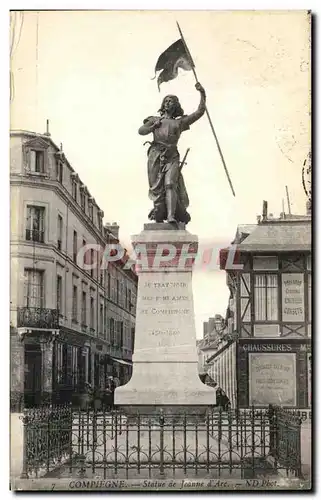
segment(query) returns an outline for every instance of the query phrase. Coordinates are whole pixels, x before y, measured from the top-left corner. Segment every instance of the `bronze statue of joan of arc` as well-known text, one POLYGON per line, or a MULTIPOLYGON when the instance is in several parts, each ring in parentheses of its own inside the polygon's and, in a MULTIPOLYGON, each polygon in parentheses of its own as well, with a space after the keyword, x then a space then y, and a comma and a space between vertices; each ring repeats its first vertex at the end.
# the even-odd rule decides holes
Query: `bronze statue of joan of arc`
POLYGON ((206 100, 205 89, 197 82, 195 88, 200 92, 200 102, 197 110, 189 115, 185 115, 177 96, 169 95, 164 98, 159 112, 161 116, 151 116, 145 119, 139 130, 139 135, 147 135, 153 132, 153 141, 148 150, 148 166, 149 196, 155 206, 149 214, 150 219, 160 223, 166 220, 170 223, 182 222, 186 224, 190 221, 190 216, 186 209, 190 203, 181 171, 180 158, 177 146, 181 133, 189 129, 191 125, 202 117, 205 112, 206 100))

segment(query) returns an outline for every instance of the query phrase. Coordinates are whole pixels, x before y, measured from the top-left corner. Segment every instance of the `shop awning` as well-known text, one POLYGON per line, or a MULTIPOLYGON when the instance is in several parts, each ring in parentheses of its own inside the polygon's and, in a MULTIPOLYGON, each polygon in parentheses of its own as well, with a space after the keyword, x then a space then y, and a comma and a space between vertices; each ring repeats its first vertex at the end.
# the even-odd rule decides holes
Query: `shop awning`
POLYGON ((124 360, 111 357, 112 360, 124 365, 132 366, 132 362, 129 362, 124 360))

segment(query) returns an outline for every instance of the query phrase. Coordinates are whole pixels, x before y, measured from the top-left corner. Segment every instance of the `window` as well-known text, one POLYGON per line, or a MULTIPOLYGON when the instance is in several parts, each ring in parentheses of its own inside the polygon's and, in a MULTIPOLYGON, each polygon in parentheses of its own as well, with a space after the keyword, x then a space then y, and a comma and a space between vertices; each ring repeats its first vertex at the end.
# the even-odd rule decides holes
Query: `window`
POLYGON ((111 345, 114 345, 115 343, 115 331, 114 326, 115 328, 115 323, 113 318, 110 318, 110 339, 111 345))
POLYGON ((124 346, 124 332, 123 323, 121 320, 119 323, 119 344, 120 348, 123 348, 124 346))
POLYGON ((61 276, 57 276, 56 293, 56 307, 58 310, 60 315, 62 312, 62 278, 61 276))
POLYGON ((27 208, 27 212, 26 235, 26 240, 31 241, 39 242, 44 243, 44 220, 45 208, 43 207, 32 206, 28 205, 27 208))
POLYGON ((91 267, 90 272, 91 277, 94 278, 95 276, 95 272, 94 272, 95 270, 94 265, 95 267, 94 254, 94 249, 91 249, 90 252, 90 263, 91 267))
POLYGON ((30 168, 31 172, 40 173, 44 173, 44 151, 40 150, 31 150, 30 153, 30 168))
POLYGON ((72 306, 72 321, 77 322, 78 320, 78 290, 76 285, 73 285, 73 289, 72 306))
POLYGON ((128 306, 130 313, 131 311, 133 306, 132 301, 132 293, 130 288, 128 291, 128 299, 129 301, 128 306))
MULTIPOLYGON (((86 249, 83 253, 83 263, 84 265, 88 264, 87 250, 86 252, 86 249)), ((85 239, 83 239, 82 242, 82 248, 86 247, 86 243, 87 244, 85 239)))
POLYGON ((30 308, 44 308, 44 273, 45 272, 31 269, 25 269, 24 275, 25 275, 24 300, 25 307, 30 308))
POLYGON ((102 269, 100 272, 100 285, 104 286, 103 285, 104 276, 104 272, 102 269))
POLYGON ((63 163, 61 161, 57 161, 56 168, 57 179, 62 185, 63 181, 63 163))
POLYGON ((93 207, 92 203, 89 203, 89 216, 92 221, 93 221, 93 207))
POLYGON ((99 211, 97 215, 98 227, 101 232, 102 230, 102 219, 101 214, 99 211))
POLYGON ((77 254, 78 250, 77 245, 77 233, 74 229, 73 236, 73 260, 76 264, 77 258, 77 254))
POLYGON ((72 180, 72 196, 75 201, 77 201, 77 182, 74 180, 72 180))
POLYGON ((79 348, 74 346, 72 346, 72 385, 75 389, 77 387, 78 383, 79 373, 78 366, 79 348))
POLYGON ((100 330, 99 328, 100 333, 103 333, 104 331, 104 307, 102 303, 100 305, 100 330))
POLYGON ((105 300, 104 317, 104 336, 106 341, 111 340, 108 337, 108 332, 107 315, 107 301, 105 300))
POLYGON ((87 303, 86 305, 87 299, 86 293, 84 290, 82 293, 82 303, 81 316, 81 320, 82 326, 87 326, 87 317, 86 319, 87 303))
POLYGON ((62 244, 63 226, 63 219, 61 215, 58 215, 57 230, 57 244, 58 250, 62 251, 61 250, 62 248, 62 244))
POLYGON ((94 321, 94 298, 92 297, 90 297, 90 327, 93 331, 95 326, 94 321))
POLYGON ((120 288, 119 279, 116 279, 116 302, 119 303, 120 299, 120 288))
POLYGON ((81 207, 85 212, 85 202, 86 202, 84 190, 82 189, 81 188, 80 197, 80 201, 81 207))
POLYGON ((111 290, 111 277, 109 272, 107 270, 107 294, 108 298, 110 298, 111 290))
POLYGON ((271 274, 267 274, 265 275, 255 275, 254 291, 255 309, 255 321, 278 321, 278 276, 271 274))
POLYGON ((64 353, 64 345, 61 343, 56 343, 56 376, 58 384, 62 384, 64 380, 64 365, 63 361, 64 353))
POLYGON ((124 302, 125 298, 124 285, 124 281, 122 276, 121 275, 119 282, 119 304, 123 307, 125 306, 124 302))

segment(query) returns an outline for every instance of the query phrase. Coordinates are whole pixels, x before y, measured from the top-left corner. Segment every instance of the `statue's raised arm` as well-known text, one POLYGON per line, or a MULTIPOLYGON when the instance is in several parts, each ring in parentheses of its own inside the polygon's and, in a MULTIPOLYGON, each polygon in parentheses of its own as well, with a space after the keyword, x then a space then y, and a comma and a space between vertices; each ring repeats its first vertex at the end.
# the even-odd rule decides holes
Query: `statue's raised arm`
POLYGON ((197 82, 195 86, 195 87, 200 93, 200 102, 198 107, 197 110, 189 115, 183 116, 181 120, 183 129, 188 129, 190 125, 191 125, 201 118, 204 114, 206 109, 206 95, 205 90, 199 82, 197 82))

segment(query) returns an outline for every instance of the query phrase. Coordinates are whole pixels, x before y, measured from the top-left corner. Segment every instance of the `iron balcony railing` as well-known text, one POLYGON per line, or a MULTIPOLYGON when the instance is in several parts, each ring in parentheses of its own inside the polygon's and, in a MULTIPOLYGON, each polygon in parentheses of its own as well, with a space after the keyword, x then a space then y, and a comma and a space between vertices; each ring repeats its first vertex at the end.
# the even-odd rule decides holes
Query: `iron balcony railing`
POLYGON ((17 311, 17 327, 24 327, 44 329, 59 329, 59 311, 60 310, 56 309, 29 307, 20 307, 17 311))
POLYGON ((44 232, 45 231, 36 229, 30 230, 31 229, 26 229, 26 240, 31 241, 42 243, 44 243, 44 232))

